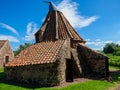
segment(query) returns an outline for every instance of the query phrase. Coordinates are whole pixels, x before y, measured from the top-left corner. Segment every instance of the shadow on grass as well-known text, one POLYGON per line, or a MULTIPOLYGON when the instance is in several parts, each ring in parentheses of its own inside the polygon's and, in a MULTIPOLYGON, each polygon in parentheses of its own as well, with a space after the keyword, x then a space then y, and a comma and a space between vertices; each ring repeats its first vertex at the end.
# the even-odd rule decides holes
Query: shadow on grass
POLYGON ((0 80, 4 78, 4 73, 2 72, 0 72, 0 80))
POLYGON ((118 82, 120 82, 120 70, 115 70, 117 71, 110 71, 110 76, 112 77, 113 81, 118 82))

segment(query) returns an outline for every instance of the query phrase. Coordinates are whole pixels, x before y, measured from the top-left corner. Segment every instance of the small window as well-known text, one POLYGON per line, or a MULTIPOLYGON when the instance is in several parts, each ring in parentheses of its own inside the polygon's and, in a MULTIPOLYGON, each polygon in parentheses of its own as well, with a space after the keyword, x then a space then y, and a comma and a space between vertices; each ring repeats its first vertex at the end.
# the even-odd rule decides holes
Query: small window
POLYGON ((5 63, 6 65, 9 61, 9 56, 6 56, 5 59, 5 63))

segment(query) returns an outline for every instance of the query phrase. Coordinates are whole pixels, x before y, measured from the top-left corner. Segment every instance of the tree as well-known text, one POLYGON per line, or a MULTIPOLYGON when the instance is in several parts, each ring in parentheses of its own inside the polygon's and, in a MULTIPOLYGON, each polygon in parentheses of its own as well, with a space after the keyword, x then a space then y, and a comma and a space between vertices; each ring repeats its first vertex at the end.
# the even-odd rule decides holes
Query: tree
POLYGON ((107 43, 103 49, 103 52, 107 54, 109 53, 113 53, 115 51, 116 45, 117 44, 112 43, 108 43, 108 45, 107 43))
POLYGON ((113 54, 113 55, 120 56, 120 46, 117 46, 115 49, 114 53, 113 54))
POLYGON ((117 56, 120 56, 120 45, 112 43, 107 43, 103 49, 103 52, 107 54, 110 53, 117 56))
POLYGON ((19 50, 13 51, 15 56, 17 55, 23 50, 28 47, 32 45, 33 44, 27 43, 23 44, 25 45, 20 45, 18 49, 19 50))

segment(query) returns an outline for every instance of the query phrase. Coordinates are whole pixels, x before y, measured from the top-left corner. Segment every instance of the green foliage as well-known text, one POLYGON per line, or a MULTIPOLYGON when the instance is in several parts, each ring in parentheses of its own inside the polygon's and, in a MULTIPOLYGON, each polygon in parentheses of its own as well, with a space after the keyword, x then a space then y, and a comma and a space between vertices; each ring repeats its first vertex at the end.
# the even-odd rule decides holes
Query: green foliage
POLYGON ((111 43, 107 43, 103 49, 103 52, 107 54, 112 54, 116 56, 120 56, 120 46, 117 44, 111 43))
POLYGON ((118 66, 119 68, 120 64, 120 56, 116 56, 112 54, 106 54, 109 58, 109 65, 114 66, 118 66))
POLYGON ((32 45, 33 44, 27 43, 23 44, 25 45, 20 45, 17 51, 14 51, 14 55, 16 56, 17 55, 23 50, 28 47, 32 45))
POLYGON ((118 82, 119 80, 120 82, 120 76, 117 74, 113 76, 114 81, 118 82))
POLYGON ((104 53, 108 54, 109 53, 113 53, 115 50, 116 45, 113 43, 110 43, 106 44, 103 50, 104 53))
POLYGON ((118 46, 115 48, 115 52, 112 54, 115 55, 120 56, 120 46, 118 46))
POLYGON ((117 44, 111 43, 107 43, 109 44, 106 44, 103 50, 104 53, 110 58, 109 61, 109 65, 114 66, 120 66, 120 46, 117 44))

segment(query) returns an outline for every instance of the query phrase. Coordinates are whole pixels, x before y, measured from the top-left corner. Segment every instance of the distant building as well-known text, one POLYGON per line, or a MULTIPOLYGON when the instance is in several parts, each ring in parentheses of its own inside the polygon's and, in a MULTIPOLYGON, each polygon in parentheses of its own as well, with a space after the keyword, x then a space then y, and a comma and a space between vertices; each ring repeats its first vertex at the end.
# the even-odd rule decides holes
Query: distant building
POLYGON ((0 40, 0 67, 4 67, 5 63, 6 64, 14 58, 14 56, 13 52, 11 48, 8 40, 0 40))
POLYGON ((29 47, 24 50, 18 55, 16 57, 13 61, 8 62, 5 66, 5 78, 8 80, 16 81, 21 82, 25 82, 31 84, 38 84, 42 86, 49 86, 58 85, 65 82, 73 82, 75 77, 76 78, 87 77, 87 76, 92 77, 101 77, 103 78, 108 77, 108 58, 105 56, 85 46, 85 42, 78 34, 70 24, 63 14, 63 13, 58 10, 53 3, 49 2, 50 3, 49 10, 48 14, 41 28, 37 31, 35 35, 36 43, 33 45, 29 47))

